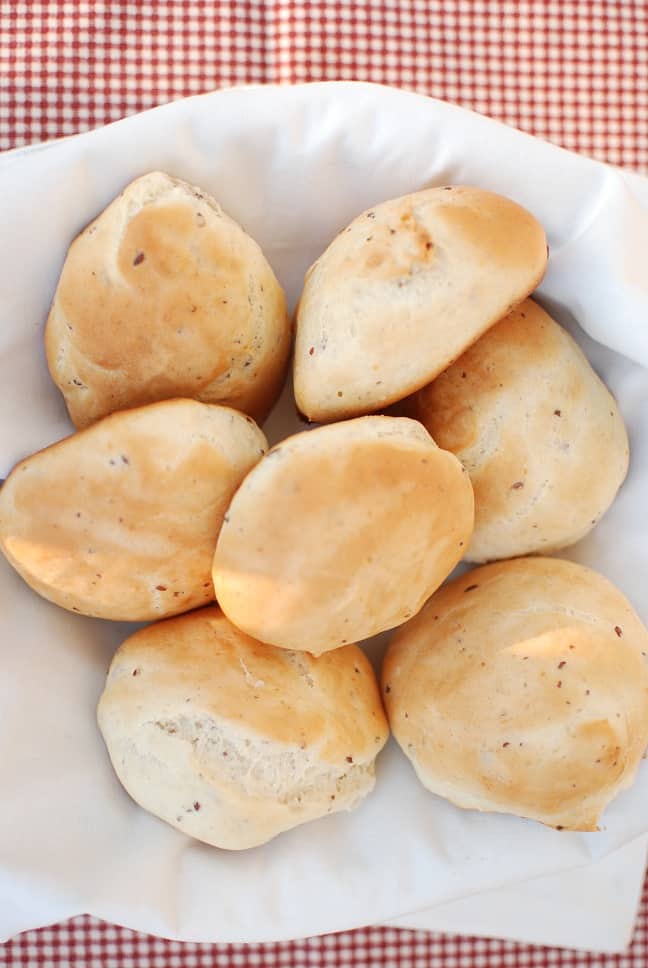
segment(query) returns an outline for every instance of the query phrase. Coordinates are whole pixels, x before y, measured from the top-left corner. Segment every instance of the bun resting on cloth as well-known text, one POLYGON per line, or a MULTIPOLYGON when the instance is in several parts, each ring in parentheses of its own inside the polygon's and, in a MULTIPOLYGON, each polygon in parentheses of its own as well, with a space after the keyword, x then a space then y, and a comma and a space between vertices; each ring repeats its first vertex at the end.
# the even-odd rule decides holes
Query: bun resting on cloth
POLYGON ((352 809, 372 790, 375 780, 374 760, 388 738, 388 729, 373 671, 362 651, 354 644, 319 658, 262 645, 235 628, 215 606, 146 627, 126 640, 115 654, 98 710, 98 721, 116 772, 125 789, 142 807, 191 836, 220 848, 241 849, 262 844, 281 832, 330 813, 352 809))
POLYGON ((536 303, 528 299, 490 329, 449 368, 407 402, 407 412, 424 424, 439 445, 455 454, 468 470, 475 493, 475 528, 466 557, 476 562, 562 548, 577 542, 591 530, 612 503, 626 475, 629 457, 628 436, 615 400, 573 339, 536 303))
POLYGON ((273 448, 245 479, 227 511, 214 556, 213 575, 216 598, 227 617, 251 636, 280 647, 320 654, 395 626, 415 613, 454 568, 468 544, 473 524, 473 495, 468 476, 454 456, 438 448, 420 423, 406 418, 371 416, 323 427, 292 436, 273 448))
POLYGON ((46 326, 45 345, 51 375, 64 396, 72 422, 81 428, 114 411, 178 396, 227 405, 263 420, 282 389, 292 336, 283 292, 258 244, 203 191, 158 171, 135 179, 73 242, 67 254, 46 326))
POLYGON ((308 271, 297 313, 294 382, 297 406, 309 419, 324 422, 370 413, 405 397, 431 381, 483 333, 536 287, 545 271, 548 256, 543 228, 530 213, 509 199, 478 188, 450 186, 425 190, 380 204, 356 218, 332 243, 308 271))
POLYGON ((13 470, 0 491, 0 547, 11 564, 35 591, 63 608, 100 618, 140 621, 176 614, 214 600, 211 570, 213 552, 227 505, 241 480, 266 450, 266 439, 251 418, 229 408, 185 400, 173 400, 115 414, 23 460, 13 470))
POLYGON ((416 617, 397 631, 386 657, 382 677, 383 691, 392 731, 426 788, 463 808, 517 814, 560 829, 595 830, 602 812, 619 791, 631 786, 648 741, 648 633, 626 599, 606 578, 576 563, 548 558, 526 558, 488 565, 471 571, 440 589, 416 617))

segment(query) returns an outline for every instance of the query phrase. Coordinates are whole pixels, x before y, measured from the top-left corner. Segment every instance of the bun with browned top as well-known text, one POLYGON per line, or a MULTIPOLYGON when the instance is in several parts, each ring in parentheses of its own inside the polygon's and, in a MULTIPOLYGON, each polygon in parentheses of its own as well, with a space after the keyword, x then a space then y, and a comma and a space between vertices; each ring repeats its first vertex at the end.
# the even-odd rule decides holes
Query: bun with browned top
POLYGON ((536 303, 529 298, 489 330, 448 369, 408 401, 405 410, 423 423, 438 444, 455 454, 467 468, 475 493, 475 528, 466 557, 476 562, 562 548, 577 542, 591 530, 612 503, 626 475, 629 456, 628 436, 616 402, 573 339, 536 303))
POLYGON ((463 808, 516 814, 564 829, 595 830, 604 807, 622 790, 631 785, 648 742, 648 632, 623 595, 606 578, 576 563, 551 558, 526 558, 476 568, 440 589, 415 618, 401 628, 393 639, 383 667, 383 691, 392 731, 426 788, 463 808))
POLYGON ((101 618, 136 621, 160 618, 203 605, 214 599, 210 562, 228 503, 241 480, 267 449, 266 439, 252 419, 229 408, 185 400, 171 400, 112 415, 20 462, 0 490, 0 547, 11 564, 37 593, 67 609, 101 618))
POLYGON ((326 422, 373 412, 401 399, 430 382, 485 331, 534 289, 544 274, 547 258, 546 239, 542 228, 531 214, 509 199, 481 189, 461 186, 429 189, 383 203, 357 217, 331 244, 308 272, 298 309, 294 369, 295 396, 299 409, 311 420, 326 422))
POLYGON ((256 846, 301 823, 356 806, 375 786, 375 758, 387 740, 388 730, 374 673, 364 654, 353 644, 320 658, 261 645, 232 626, 217 608, 212 607, 147 627, 124 642, 114 657, 98 711, 99 723, 117 775, 128 792, 141 806, 189 835, 210 844, 233 850, 256 846))
POLYGON ((213 577, 217 601, 230 620, 255 638, 283 648, 308 651, 316 655, 395 626, 416 612, 456 565, 471 537, 474 501, 468 476, 454 456, 438 448, 420 423, 404 418, 371 416, 323 427, 292 436, 273 448, 244 480, 227 511, 214 556, 213 577))
POLYGON ((281 390, 290 351, 291 331, 283 292, 259 246, 209 196, 185 182, 154 171, 133 181, 73 242, 67 254, 46 326, 46 352, 51 375, 62 393, 75 426, 84 428, 110 412, 182 396, 230 406, 263 420, 281 390))

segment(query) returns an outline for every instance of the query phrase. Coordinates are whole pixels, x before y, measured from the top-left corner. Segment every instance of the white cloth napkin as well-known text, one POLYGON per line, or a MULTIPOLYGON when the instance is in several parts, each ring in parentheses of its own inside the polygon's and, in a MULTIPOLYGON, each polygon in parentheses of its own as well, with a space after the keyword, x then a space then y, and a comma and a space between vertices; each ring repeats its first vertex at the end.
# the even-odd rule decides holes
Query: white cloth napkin
MULTIPOLYGON (((613 508, 590 537, 567 554, 596 567, 619 585, 648 620, 646 494, 648 490, 648 373, 638 364, 648 364, 648 182, 589 161, 447 104, 371 85, 334 84, 236 89, 182 101, 48 147, 11 153, 0 158, 0 471, 6 473, 16 459, 70 432, 62 401, 46 374, 41 329, 67 246, 76 233, 133 177, 157 167, 205 187, 260 242, 294 302, 306 267, 355 213, 374 203, 430 184, 469 182, 506 193, 531 209, 547 228, 552 255, 541 296, 573 331, 617 396, 629 427, 633 454, 630 476, 613 508)), ((514 817, 465 812, 426 792, 393 742, 379 758, 377 791, 356 811, 303 826, 254 851, 227 854, 196 843, 135 807, 114 778, 94 723, 95 705, 113 649, 129 630, 69 614, 34 596, 3 561, 0 565, 0 641, 2 645, 0 760, 4 784, 0 805, 0 936, 87 911, 98 917, 163 936, 192 940, 271 940, 327 932, 375 922, 587 864, 648 833, 648 767, 643 764, 637 782, 607 810, 599 834, 560 833, 514 817)), ((269 421, 272 436, 291 428, 285 408, 269 421)))
POLYGON ((506 939, 526 943, 610 953, 623 952, 631 941, 644 883, 648 837, 644 837, 585 867, 533 879, 522 883, 470 896, 430 909, 399 917, 387 923, 391 926, 420 930, 506 939))

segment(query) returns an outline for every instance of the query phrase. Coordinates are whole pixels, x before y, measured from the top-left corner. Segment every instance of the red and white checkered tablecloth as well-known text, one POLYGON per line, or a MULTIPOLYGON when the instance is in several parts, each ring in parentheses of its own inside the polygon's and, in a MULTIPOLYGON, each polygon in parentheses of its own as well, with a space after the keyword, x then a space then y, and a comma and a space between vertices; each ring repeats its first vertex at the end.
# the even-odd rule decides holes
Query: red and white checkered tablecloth
POLYGON ((0 0, 0 150, 74 133, 169 100, 237 83, 359 79, 406 87, 469 107, 578 151, 639 170, 648 170, 648 6, 644 0, 519 0, 336 0, 34 0, 0 0))
MULTIPOLYGON (((0 0, 0 150, 80 132, 166 101, 238 83, 360 79, 400 86, 459 103, 577 151, 648 173, 648 3, 644 0, 359 0, 24 0, 0 0)), ((480 968, 568 966, 643 968, 648 964, 648 893, 646 889, 633 943, 626 956, 600 956, 500 942, 375 927, 297 942, 262 945, 179 944, 139 934, 85 917, 22 935, 0 948, 0 966, 128 968, 202 968, 208 966, 284 968, 337 965, 390 968, 480 968)))

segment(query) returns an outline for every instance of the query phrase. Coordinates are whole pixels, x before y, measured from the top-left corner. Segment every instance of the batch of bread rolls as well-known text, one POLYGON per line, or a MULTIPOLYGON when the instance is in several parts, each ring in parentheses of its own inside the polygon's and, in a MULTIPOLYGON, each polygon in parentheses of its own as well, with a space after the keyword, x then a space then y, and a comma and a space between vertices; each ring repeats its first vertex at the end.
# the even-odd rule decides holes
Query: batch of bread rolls
POLYGON ((376 760, 391 731, 425 788, 465 809, 513 813, 563 830, 595 830, 606 805, 632 782, 648 742, 648 632, 622 593, 600 574, 549 554, 581 539, 609 508, 628 471, 628 438, 616 402, 569 334, 529 297, 545 273, 548 253, 544 231, 532 215, 504 197, 476 188, 444 185, 385 202, 353 219, 308 271, 292 326, 281 287, 257 243, 204 192, 157 171, 133 182, 71 243, 44 330, 48 366, 78 431, 16 465, 0 492, 0 546, 12 566, 37 593, 64 609, 104 619, 150 623, 125 640, 113 659, 98 710, 99 726, 117 777, 136 803, 181 831, 213 846, 235 850, 258 845, 299 824, 357 806, 374 788, 376 760), (312 426, 269 449, 261 428, 286 379, 294 341, 294 393, 298 409, 312 426), (382 667, 382 697, 372 666, 357 643, 397 626, 382 667), (460 560, 484 564, 445 582, 460 560))

